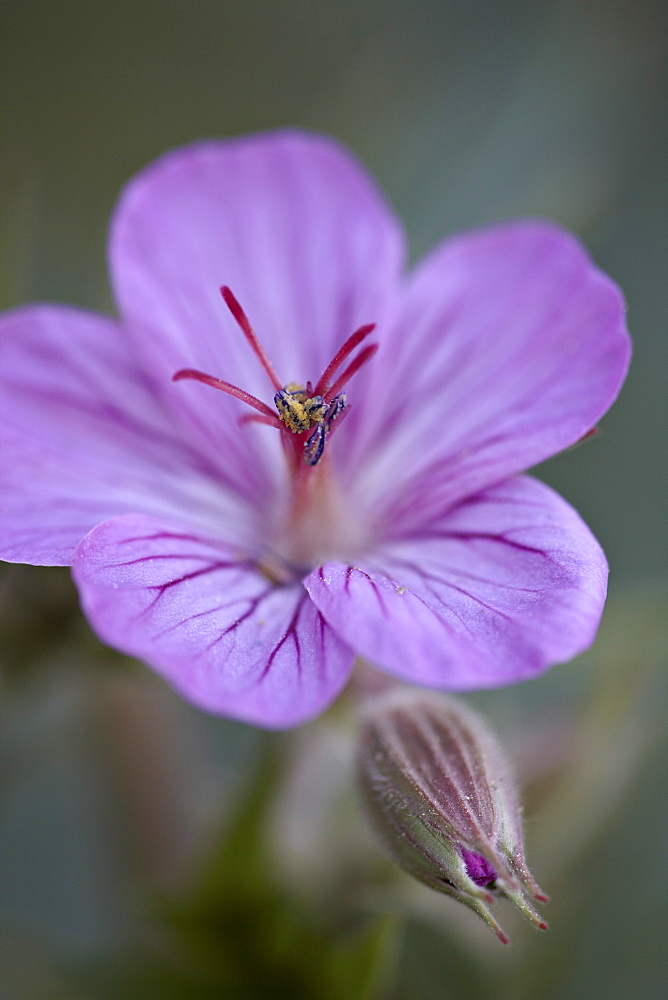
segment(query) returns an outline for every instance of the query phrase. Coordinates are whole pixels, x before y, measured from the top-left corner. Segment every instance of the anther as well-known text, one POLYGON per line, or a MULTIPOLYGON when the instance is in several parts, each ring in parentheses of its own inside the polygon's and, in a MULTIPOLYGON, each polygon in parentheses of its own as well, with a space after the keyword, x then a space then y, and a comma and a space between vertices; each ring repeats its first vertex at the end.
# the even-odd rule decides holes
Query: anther
POLYGON ((311 436, 305 442, 303 448, 303 457, 307 465, 311 466, 315 466, 322 456, 324 450, 327 434, 327 426, 324 422, 316 425, 315 429, 311 436))
POLYGON ((280 418, 288 429, 293 433, 300 433, 308 429, 324 419, 327 412, 327 406, 321 396, 308 396, 305 390, 295 384, 290 384, 274 395, 274 401, 280 418))
POLYGON ((344 412, 347 406, 347 399, 345 394, 340 394, 330 404, 321 422, 317 423, 312 434, 304 443, 303 452, 304 461, 310 466, 316 465, 322 456, 327 439, 331 433, 332 425, 344 412))

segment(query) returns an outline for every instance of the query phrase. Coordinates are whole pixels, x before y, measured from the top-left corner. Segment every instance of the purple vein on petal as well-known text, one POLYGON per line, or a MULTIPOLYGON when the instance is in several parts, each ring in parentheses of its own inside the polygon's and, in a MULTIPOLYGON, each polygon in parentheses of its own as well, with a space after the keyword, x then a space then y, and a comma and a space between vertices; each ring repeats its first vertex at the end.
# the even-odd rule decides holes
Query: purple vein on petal
MULTIPOLYGON (((214 564, 194 571, 161 584, 157 584, 147 585, 145 589, 152 591, 157 591, 157 593, 151 602, 130 619, 133 623, 139 621, 155 608, 159 602, 172 587, 209 574, 217 571, 221 568, 224 568, 224 564, 214 564)), ((150 561, 151 557, 147 557, 147 559, 138 561, 150 561)))
MULTIPOLYGON (((186 622, 192 622, 224 610, 240 602, 233 600, 227 603, 219 604, 201 611, 188 615, 182 619, 162 630, 156 633, 156 638, 160 638, 179 629, 186 622)), ((205 648, 210 649, 220 640, 220 636, 205 648)), ((239 618, 234 624, 234 626, 240 624, 239 618)))
MULTIPOLYGON (((137 542, 167 539, 180 541, 182 540, 191 541, 197 544, 202 544, 202 539, 196 535, 190 534, 170 532, 163 531, 148 535, 128 537, 120 539, 115 543, 119 545, 130 544, 137 542)), ((206 544, 211 544, 208 540, 206 544)))
MULTIPOLYGON (((205 651, 209 651, 217 645, 224 637, 233 632, 245 621, 249 618, 274 590, 273 585, 270 585, 260 594, 248 600, 248 608, 237 618, 230 625, 223 629, 215 639, 205 647, 205 651)), ((232 602, 211 609, 201 614, 209 614, 232 606, 236 602, 232 602)))
MULTIPOLYGON (((512 531, 495 533, 452 531, 444 532, 427 532, 423 537, 440 537, 446 539, 455 539, 465 541, 473 541, 478 540, 495 542, 506 545, 521 551, 525 551, 543 557, 550 555, 545 550, 512 540, 509 536, 512 531)), ((513 527, 512 533, 530 530, 532 526, 520 526, 513 527)))
POLYGON ((273 663, 276 656, 287 640, 291 638, 295 647, 297 674, 301 678, 302 674, 301 647, 296 625, 304 604, 308 600, 308 596, 305 592, 300 598, 286 631, 277 643, 269 655, 266 664, 257 680, 258 684, 262 682, 268 673, 273 663))
MULTIPOLYGON (((431 573, 422 567, 406 559, 394 555, 393 560, 396 564, 402 565, 411 570, 423 580, 429 580, 439 583, 464 595, 493 613, 498 614, 502 617, 509 620, 509 616, 503 612, 489 605, 480 598, 449 580, 445 577, 431 573)), ((502 587, 500 583, 493 586, 502 587)), ((523 590, 528 590, 528 588, 516 588, 523 590)), ((431 591, 434 595, 436 597, 435 591, 431 591)), ((439 603, 442 603, 442 599, 439 599, 439 603)), ((537 592, 530 590, 529 588, 529 592, 537 592)))
MULTIPOLYGON (((109 568, 116 568, 127 567, 144 563, 151 563, 161 560, 178 561, 191 561, 210 562, 209 557, 203 554, 189 553, 167 554, 166 553, 139 557, 131 560, 126 560, 116 563, 108 563, 109 568)), ((217 562, 214 568, 230 568, 237 565, 243 565, 242 563, 232 562, 217 562)))

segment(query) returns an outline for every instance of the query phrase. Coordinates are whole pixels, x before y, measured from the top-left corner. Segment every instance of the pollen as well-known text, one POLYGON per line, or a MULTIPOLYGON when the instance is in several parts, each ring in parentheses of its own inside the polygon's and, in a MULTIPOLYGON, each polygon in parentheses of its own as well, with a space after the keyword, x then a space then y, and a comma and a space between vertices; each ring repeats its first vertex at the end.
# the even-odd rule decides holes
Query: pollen
POLYGON ((321 395, 310 395, 305 388, 294 383, 290 383, 275 394, 274 400, 280 419, 292 433, 301 433, 324 421, 328 406, 321 395))

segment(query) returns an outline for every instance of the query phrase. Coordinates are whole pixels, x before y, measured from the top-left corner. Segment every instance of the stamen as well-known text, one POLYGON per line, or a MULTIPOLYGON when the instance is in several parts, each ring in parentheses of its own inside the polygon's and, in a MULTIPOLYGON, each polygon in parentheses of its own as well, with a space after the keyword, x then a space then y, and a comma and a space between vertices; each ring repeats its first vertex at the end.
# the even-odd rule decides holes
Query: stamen
POLYGON ((364 364, 369 361, 378 349, 379 344, 375 343, 370 345, 358 354, 339 377, 336 381, 324 394, 324 398, 326 402, 330 402, 340 391, 343 387, 364 364))
POLYGON ((275 394, 274 400, 280 419, 292 433, 299 433, 307 430, 319 421, 323 420, 327 411, 327 407, 321 396, 306 397, 304 391, 299 388, 293 389, 289 387, 275 394))
POLYGON ((183 369, 176 372, 172 377, 172 381, 178 381, 182 379, 193 379, 209 385, 241 400, 249 405, 268 418, 267 422, 281 429, 282 425, 270 408, 264 403, 245 391, 227 382, 193 369, 183 369))
POLYGON ((308 466, 315 466, 319 461, 322 456, 324 450, 327 434, 327 426, 324 422, 316 425, 312 435, 304 442, 303 449, 303 454, 304 460, 308 466))
POLYGON ((332 432, 332 425, 336 422, 340 423, 348 412, 346 394, 341 394, 331 402, 320 423, 316 423, 313 433, 303 444, 303 458, 307 465, 312 466, 316 465, 322 456, 326 442, 332 432))
POLYGON ((347 407, 347 397, 345 394, 341 394, 332 400, 325 414, 324 419, 330 428, 333 422, 339 419, 346 409, 347 407))
POLYGON ((375 328, 376 324, 371 323, 360 327, 349 337, 328 365, 320 378, 313 391, 313 395, 322 395, 327 389, 328 383, 343 362, 352 352, 358 344, 370 334, 375 328))
POLYGON ((222 286, 220 290, 223 298, 233 316, 246 338, 268 376, 275 390, 280 390, 282 385, 278 378, 268 357, 255 334, 247 317, 238 301, 228 286, 222 286))
POLYGON ((242 401, 258 412, 241 415, 237 421, 240 427, 252 422, 271 426, 281 431, 291 431, 281 439, 287 455, 292 455, 295 475, 295 487, 298 493, 298 480, 302 480, 307 468, 317 465, 323 454, 328 437, 348 413, 347 397, 339 391, 375 353, 379 345, 375 342, 358 353, 332 385, 328 384, 342 364, 362 341, 375 329, 375 324, 367 324, 358 328, 346 341, 328 365, 314 389, 310 381, 304 386, 292 383, 282 386, 244 311, 228 286, 221 286, 220 291, 225 302, 276 390, 274 400, 279 416, 258 398, 230 383, 195 369, 181 369, 172 376, 172 380, 193 379, 220 390, 242 401))

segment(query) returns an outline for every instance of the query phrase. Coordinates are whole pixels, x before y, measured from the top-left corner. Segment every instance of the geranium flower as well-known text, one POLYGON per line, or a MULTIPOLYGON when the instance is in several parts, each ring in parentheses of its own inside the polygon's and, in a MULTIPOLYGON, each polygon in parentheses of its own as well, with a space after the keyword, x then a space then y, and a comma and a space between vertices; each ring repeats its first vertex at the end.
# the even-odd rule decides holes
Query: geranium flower
POLYGON ((208 710, 269 727, 289 727, 316 715, 342 691, 357 653, 408 682, 454 690, 500 686, 529 678, 585 649, 594 637, 604 600, 607 570, 601 549, 577 514, 547 487, 519 473, 583 438, 610 406, 624 378, 629 354, 622 299, 616 287, 591 264, 577 240, 550 224, 530 220, 451 238, 406 276, 402 235, 397 220, 358 165, 332 141, 289 131, 229 141, 200 143, 166 155, 128 184, 112 221, 109 256, 119 321, 68 307, 44 304, 17 309, 2 318, 2 556, 9 561, 72 566, 85 614, 102 640, 150 664, 189 700, 208 710))

